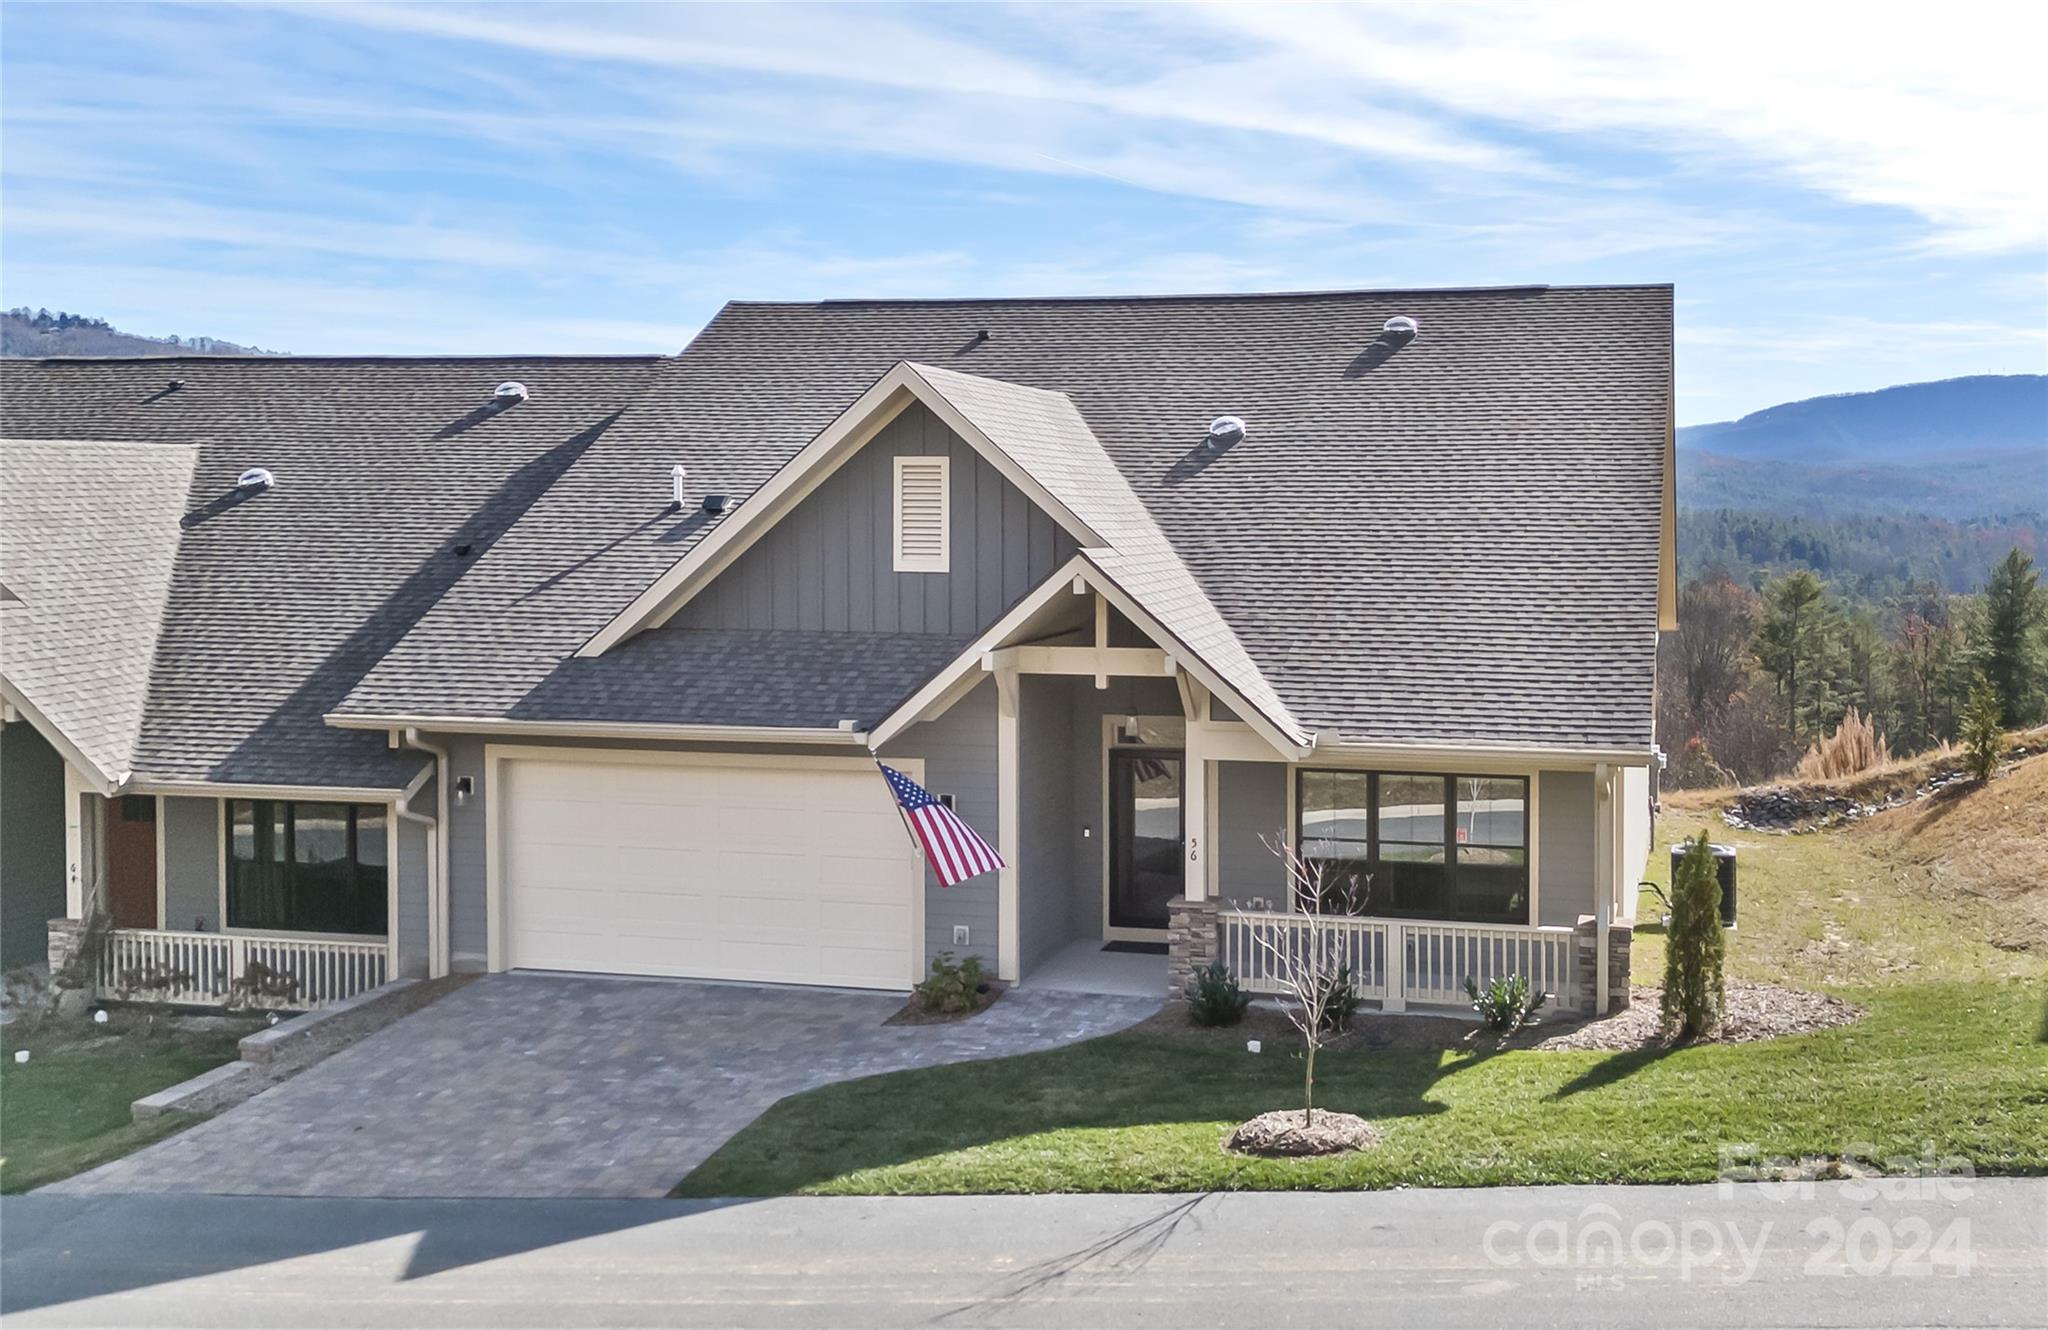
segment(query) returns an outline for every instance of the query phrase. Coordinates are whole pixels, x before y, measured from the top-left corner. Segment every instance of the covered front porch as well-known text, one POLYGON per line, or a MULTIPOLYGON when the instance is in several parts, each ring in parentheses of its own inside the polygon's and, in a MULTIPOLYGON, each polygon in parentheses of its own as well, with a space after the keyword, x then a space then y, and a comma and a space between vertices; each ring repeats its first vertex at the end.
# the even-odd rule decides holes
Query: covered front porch
POLYGON ((1251 993, 1282 991, 1270 949, 1303 946, 1311 918, 1290 887, 1278 847, 1293 844, 1365 884, 1335 926, 1360 997, 1389 1011, 1421 1006, 1469 1011, 1465 984, 1520 974, 1560 1009, 1603 1010, 1626 998, 1628 928, 1623 904, 1636 877, 1622 815, 1629 791, 1620 766, 1576 755, 1361 749, 1330 735, 1302 746, 1249 717, 1250 708, 1129 603, 1084 574, 1021 610, 927 701, 935 713, 987 681, 994 681, 999 845, 1005 859, 997 897, 997 974, 1007 982, 1084 991, 1183 993, 1194 971, 1219 959, 1251 993))

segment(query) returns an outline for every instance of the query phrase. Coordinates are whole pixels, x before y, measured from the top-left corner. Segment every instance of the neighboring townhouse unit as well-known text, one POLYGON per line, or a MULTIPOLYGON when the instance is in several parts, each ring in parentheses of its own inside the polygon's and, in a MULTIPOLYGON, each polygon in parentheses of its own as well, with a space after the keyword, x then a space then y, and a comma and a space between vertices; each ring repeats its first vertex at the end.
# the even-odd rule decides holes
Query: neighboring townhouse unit
POLYGON ((257 960, 318 1002, 391 975, 524 968, 905 989, 940 951, 981 954, 1004 980, 1089 973, 1071 960, 1115 944, 1167 988, 1215 954, 1260 983, 1255 933, 1284 934, 1302 918, 1269 843, 1287 839, 1360 886, 1364 913, 1351 928, 1361 990, 1385 1004, 1461 1002, 1463 979, 1518 970, 1577 1007, 1622 1000, 1633 889, 1648 852, 1655 644, 1674 603, 1670 287, 1638 286, 1191 297, 730 305, 676 358, 162 359, 8 362, 1 373, 0 683, 8 708, 4 829, 64 821, 61 866, 43 828, 32 881, 7 867, 9 914, 33 891, 74 920, 96 902, 114 918, 108 985, 174 976, 209 993, 257 960), (947 800, 1006 857, 1002 871, 942 889, 918 860, 874 763, 878 756, 947 800))

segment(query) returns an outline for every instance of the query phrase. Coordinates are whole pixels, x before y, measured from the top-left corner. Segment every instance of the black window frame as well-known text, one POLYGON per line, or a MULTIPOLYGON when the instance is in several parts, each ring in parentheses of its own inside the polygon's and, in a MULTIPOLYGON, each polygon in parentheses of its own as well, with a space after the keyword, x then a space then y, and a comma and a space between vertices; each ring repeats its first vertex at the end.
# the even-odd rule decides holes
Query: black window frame
POLYGON ((227 798, 223 802, 223 848, 226 883, 222 928, 235 931, 371 938, 388 937, 390 929, 390 890, 393 867, 388 850, 391 812, 387 805, 329 800, 227 798), (350 882, 344 910, 331 896, 319 900, 322 889, 296 855, 299 808, 344 809, 346 874, 350 882), (247 809, 254 845, 277 844, 277 831, 282 830, 282 852, 266 860, 237 858, 238 811, 247 809), (374 817, 380 825, 374 832, 378 862, 364 862, 364 819, 374 817), (254 868, 266 864, 273 881, 261 882, 254 868))
MULTIPOLYGON (((1310 807, 1306 782, 1314 776, 1365 778, 1365 858, 1328 856, 1310 861, 1353 865, 1348 874, 1340 874, 1324 899, 1369 917, 1437 920, 1480 925, 1535 925, 1533 884, 1533 780, 1528 775, 1361 770, 1340 768, 1296 768, 1293 835, 1304 856, 1310 855, 1312 841, 1358 845, 1356 837, 1308 836, 1304 823, 1310 807), (1382 854, 1381 790, 1383 778, 1438 783, 1442 810, 1441 857, 1440 861, 1386 860, 1382 854), (1464 781, 1503 781, 1519 783, 1521 794, 1521 838, 1518 847, 1457 841, 1460 783, 1464 781), (1520 850, 1520 881, 1496 865, 1477 864, 1469 852, 1482 849, 1520 850), (1415 870, 1417 865, 1440 868, 1440 882, 1427 902, 1407 907, 1397 898, 1428 878, 1415 870), (1503 879, 1509 888, 1505 895, 1520 908, 1486 910, 1473 907, 1473 902, 1501 896, 1503 879), (1359 904, 1349 905, 1342 894, 1350 881, 1356 881, 1359 904)), ((1426 847, 1436 842, 1398 839, 1389 843, 1426 847)), ((1295 909, 1308 908, 1309 902, 1297 899, 1295 909)))

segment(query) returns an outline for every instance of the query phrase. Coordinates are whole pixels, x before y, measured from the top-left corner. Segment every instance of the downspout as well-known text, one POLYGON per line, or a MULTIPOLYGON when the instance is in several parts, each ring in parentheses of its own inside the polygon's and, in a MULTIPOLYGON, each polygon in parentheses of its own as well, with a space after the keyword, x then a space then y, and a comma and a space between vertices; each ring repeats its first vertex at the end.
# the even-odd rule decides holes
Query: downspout
POLYGON ((1605 850, 1596 861, 1595 960, 1596 1019, 1606 1016, 1610 1003, 1609 979, 1610 951, 1609 931, 1614 893, 1615 837, 1615 768, 1601 762, 1595 768, 1597 851, 1605 850))
POLYGON ((447 829, 449 816, 448 749, 423 739, 416 727, 407 727, 402 733, 402 746, 429 754, 435 759, 433 767, 420 773, 401 794, 396 806, 398 816, 425 824, 429 840, 427 899, 428 920, 429 976, 434 979, 447 975, 449 967, 447 929, 446 886, 448 875, 447 829), (413 811, 409 806, 431 769, 436 781, 437 814, 430 816, 413 811))

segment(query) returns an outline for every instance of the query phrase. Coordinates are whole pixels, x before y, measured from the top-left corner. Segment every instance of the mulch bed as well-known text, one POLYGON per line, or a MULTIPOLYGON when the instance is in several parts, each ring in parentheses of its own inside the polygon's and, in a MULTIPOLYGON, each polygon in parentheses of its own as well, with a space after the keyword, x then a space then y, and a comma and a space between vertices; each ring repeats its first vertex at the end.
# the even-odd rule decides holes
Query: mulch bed
MULTIPOLYGON (((1324 1047, 1335 1050, 1495 1051, 1500 1048, 1551 1051, 1585 1050, 1620 1051, 1666 1047, 1659 1008, 1661 989, 1635 986, 1628 1009, 1599 1020, 1554 1015, 1519 1032, 1505 1043, 1476 1021, 1447 1016, 1359 1011, 1349 1031, 1331 1038, 1324 1047)), ((1827 995, 1767 984, 1729 981, 1727 1019, 1722 1029, 1698 1043, 1743 1043, 1811 1032, 1848 1024, 1861 1017, 1862 1008, 1827 995)), ((1137 1033, 1199 1047, 1244 1049, 1248 1040, 1261 1040, 1265 1053, 1287 1055, 1299 1049, 1300 1035, 1280 1009, 1256 1003, 1237 1026, 1203 1027, 1193 1024, 1182 1004, 1171 1003, 1133 1029, 1137 1033)))
POLYGON ((1232 1152, 1267 1157, 1312 1157, 1373 1148, 1381 1139, 1374 1125, 1352 1114, 1317 1109, 1306 1126, 1303 1111, 1291 1109, 1264 1113, 1237 1126, 1225 1140, 1224 1148, 1232 1152))
POLYGON ((951 1023, 969 1019, 984 1012, 999 999, 1005 990, 1004 985, 992 982, 985 985, 977 994, 977 1003, 971 1010, 960 1012, 942 1012, 925 1009, 915 995, 899 1010, 882 1023, 887 1026, 919 1026, 951 1023))
MULTIPOLYGON (((1727 1016, 1721 1028, 1695 1043, 1745 1043, 1807 1033, 1846 1025, 1861 1017, 1863 1009, 1832 996, 1767 984, 1731 981, 1727 985, 1727 1016)), ((1541 1050, 1636 1050, 1671 1046, 1661 1031, 1660 990, 1652 987, 1633 987, 1630 1008, 1601 1020, 1579 1023, 1569 1030, 1557 1034, 1537 1026, 1534 1040, 1526 1045, 1541 1050)))

